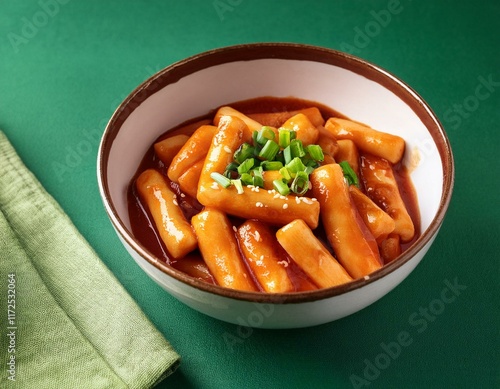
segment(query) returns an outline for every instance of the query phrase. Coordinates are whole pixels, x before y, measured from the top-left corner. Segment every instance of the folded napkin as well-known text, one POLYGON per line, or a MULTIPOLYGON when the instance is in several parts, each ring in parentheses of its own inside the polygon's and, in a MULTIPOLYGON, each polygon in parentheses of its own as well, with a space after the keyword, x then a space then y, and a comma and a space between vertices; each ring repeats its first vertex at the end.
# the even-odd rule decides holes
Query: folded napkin
POLYGON ((173 372, 179 364, 179 356, 143 313, 88 244, 53 198, 49 195, 20 159, 4 134, 0 131, 0 354, 0 388, 150 388, 173 372))

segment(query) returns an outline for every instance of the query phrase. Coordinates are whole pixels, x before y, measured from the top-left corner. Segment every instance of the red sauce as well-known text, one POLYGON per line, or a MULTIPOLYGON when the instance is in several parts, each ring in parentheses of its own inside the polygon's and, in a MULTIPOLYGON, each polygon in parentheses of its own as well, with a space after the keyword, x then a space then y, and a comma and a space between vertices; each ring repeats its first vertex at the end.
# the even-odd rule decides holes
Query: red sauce
MULTIPOLYGON (((172 259, 167 249, 157 233, 148 210, 143 207, 140 200, 134 184, 137 177, 140 173, 149 168, 156 169, 166 176, 167 167, 156 157, 152 144, 143 159, 129 185, 128 194, 128 208, 133 234, 143 245, 152 254, 169 265, 184 272, 190 269, 190 275, 209 283, 216 283, 209 273, 198 250, 191 253, 186 257, 178 260, 172 259)), ((347 117, 330 108, 315 102, 294 98, 285 98, 263 97, 255 99, 232 103, 228 105, 246 114, 280 112, 292 111, 310 107, 317 107, 325 119, 332 117, 347 117)), ((403 252, 420 236, 420 220, 417 199, 410 179, 406 169, 400 164, 396 164, 393 168, 402 198, 414 223, 416 233, 414 238, 401 246, 403 252)), ((287 271, 296 291, 312 290, 318 288, 281 248, 283 259, 288 262, 287 271)), ((177 134, 191 135, 199 125, 209 123, 214 116, 216 109, 201 117, 192 119, 162 134, 155 142, 177 134)), ((177 184, 169 181, 172 189, 178 196, 179 203, 188 221, 204 207, 194 198, 187 195, 181 197, 181 192, 177 184)), ((329 245, 321 222, 314 233, 325 245, 334 254, 329 245)), ((230 216, 234 226, 238 226, 243 221, 230 216)), ((255 279, 255 284, 260 288, 255 279)))

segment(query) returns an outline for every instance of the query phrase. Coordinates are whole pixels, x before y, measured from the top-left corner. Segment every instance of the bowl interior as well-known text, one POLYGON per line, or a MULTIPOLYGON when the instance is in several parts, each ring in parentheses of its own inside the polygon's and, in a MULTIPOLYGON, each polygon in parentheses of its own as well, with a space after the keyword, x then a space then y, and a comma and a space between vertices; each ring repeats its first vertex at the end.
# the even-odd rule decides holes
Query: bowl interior
POLYGON ((445 133, 428 107, 413 90, 386 72, 366 62, 335 51, 299 46, 279 46, 279 50, 273 50, 273 45, 260 45, 245 49, 241 47, 213 52, 195 57, 166 68, 138 87, 116 111, 105 132, 99 156, 101 190, 113 223, 129 240, 133 241, 127 205, 127 189, 131 179, 146 151, 159 135, 185 121, 205 114, 221 105, 262 96, 293 97, 315 101, 332 108, 353 119, 367 124, 376 129, 402 136, 407 142, 405 164, 412 165, 411 176, 416 192, 421 213, 422 246, 436 233, 445 211, 451 192, 453 169, 451 154, 445 133))

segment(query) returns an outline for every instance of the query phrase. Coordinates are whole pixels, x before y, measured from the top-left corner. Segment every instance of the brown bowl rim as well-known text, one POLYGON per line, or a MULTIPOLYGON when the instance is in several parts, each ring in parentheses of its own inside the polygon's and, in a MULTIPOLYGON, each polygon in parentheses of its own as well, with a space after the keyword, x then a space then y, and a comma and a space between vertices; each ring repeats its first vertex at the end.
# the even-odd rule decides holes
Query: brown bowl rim
POLYGON ((114 112, 104 131, 99 149, 97 166, 99 186, 105 207, 112 224, 123 239, 146 261, 172 278, 202 291, 229 298, 258 303, 274 304, 311 302, 337 296, 373 283, 398 269, 408 262, 435 236, 443 221, 450 202, 454 183, 454 162, 450 142, 441 123, 427 103, 406 83, 380 67, 365 60, 337 50, 311 45, 292 43, 251 43, 222 47, 206 51, 171 64, 146 80, 133 90, 114 112), (107 167, 110 147, 120 128, 131 112, 150 96, 169 84, 173 83, 195 71, 229 62, 263 59, 280 59, 304 60, 329 64, 347 69, 376 82, 393 92, 411 108, 428 129, 439 151, 443 169, 443 191, 438 210, 428 228, 421 235, 400 257, 364 278, 358 279, 339 286, 311 291, 273 294, 269 293, 239 291, 207 283, 189 276, 173 268, 154 256, 140 243, 134 237, 121 220, 112 202, 107 183, 107 167))

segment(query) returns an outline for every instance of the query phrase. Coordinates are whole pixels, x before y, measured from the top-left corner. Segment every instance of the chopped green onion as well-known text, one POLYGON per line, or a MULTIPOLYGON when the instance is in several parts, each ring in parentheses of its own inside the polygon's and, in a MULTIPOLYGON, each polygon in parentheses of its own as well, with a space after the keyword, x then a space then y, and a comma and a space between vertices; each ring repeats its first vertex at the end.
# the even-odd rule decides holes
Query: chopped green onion
POLYGON ((253 185, 256 186, 260 187, 264 187, 264 183, 263 176, 262 171, 263 173, 263 169, 260 165, 258 168, 252 170, 253 176, 253 185))
POLYGON ((253 185, 254 181, 254 177, 249 173, 242 173, 240 177, 241 182, 245 185, 253 185))
POLYGON ((255 130, 254 130, 252 134, 252 141, 255 147, 256 145, 257 147, 258 141, 257 143, 257 138, 259 134, 259 132, 255 130))
POLYGON ((249 158, 245 160, 238 166, 237 170, 240 175, 244 173, 246 173, 255 165, 255 161, 253 158, 249 158))
POLYGON ((346 179, 349 185, 355 185, 359 188, 359 182, 358 178, 356 174, 350 165, 347 161, 343 161, 339 163, 343 171, 344 176, 346 179))
POLYGON ((259 157, 267 160, 272 161, 275 157, 279 150, 280 149, 278 144, 272 140, 267 140, 267 141, 262 149, 259 154, 259 157))
POLYGON ((254 156, 254 152, 255 148, 253 147, 248 143, 243 143, 235 152, 233 157, 235 162, 239 164, 243 163, 243 162, 249 158, 254 156))
POLYGON ((321 165, 316 161, 312 160, 308 160, 306 161, 302 161, 306 163, 305 164, 306 168, 311 169, 311 172, 315 169, 321 165))
POLYGON ((275 134, 272 128, 268 126, 263 126, 256 136, 256 142, 261 145, 265 145, 268 140, 274 140, 275 136, 275 134))
POLYGON ((234 179, 236 180, 231 180, 231 183, 236 187, 238 195, 244 193, 244 190, 242 184, 241 179, 234 179))
POLYGON ((277 161, 263 161, 261 164, 262 168, 266 171, 273 170, 280 170, 283 166, 283 164, 281 162, 277 161))
POLYGON ((212 172, 210 175, 211 178, 220 185, 224 188, 228 188, 231 184, 232 181, 228 178, 221 174, 216 172, 212 172))
POLYGON ((290 145, 292 157, 297 157, 301 158, 305 156, 307 154, 306 153, 303 146, 302 141, 298 139, 293 139, 295 140, 291 141, 290 145))
MULTIPOLYGON (((224 174, 212 173, 211 177, 219 184, 225 188, 234 185, 240 195, 244 190, 243 186, 249 186, 264 187, 263 171, 279 171, 281 179, 273 181, 273 188, 283 195, 287 195, 292 192, 298 195, 304 195, 309 189, 309 176, 320 164, 324 160, 324 156, 321 146, 312 144, 305 147, 301 140, 297 139, 297 132, 283 128, 278 129, 278 139, 276 139, 275 128, 264 126, 258 131, 253 131, 251 143, 243 143, 233 155, 233 161, 227 165, 224 174)), ((343 171, 349 182, 358 183, 356 174, 351 175, 344 164, 343 171)))
POLYGON ((299 195, 302 195, 306 193, 309 189, 309 175, 303 171, 299 171, 301 172, 298 172, 292 183, 290 187, 293 192, 299 195))
POLYGON ((291 177, 290 173, 286 167, 282 167, 279 171, 279 172, 283 178, 286 182, 290 181, 292 179, 292 175, 291 177))
POLYGON ((304 170, 305 173, 308 174, 308 175, 312 173, 315 168, 315 167, 310 166, 306 166, 304 170))
POLYGON ((280 147, 285 148, 289 146, 292 139, 291 138, 290 130, 284 128, 280 128, 278 131, 279 137, 279 143, 280 147))
POLYGON ((289 194, 290 193, 290 189, 286 183, 285 183, 281 180, 275 179, 277 180, 273 180, 273 185, 274 189, 282 195, 285 196, 289 194))
POLYGON ((316 161, 323 161, 324 159, 324 155, 321 146, 315 144, 311 144, 306 147, 308 153, 311 158, 316 161))
POLYGON ((285 165, 291 162, 292 158, 291 148, 292 147, 288 146, 283 150, 283 154, 285 165))
POLYGON ((295 177, 298 172, 303 171, 304 171, 306 167, 305 166, 302 161, 299 157, 295 157, 290 163, 286 164, 286 167, 292 177, 295 177))

